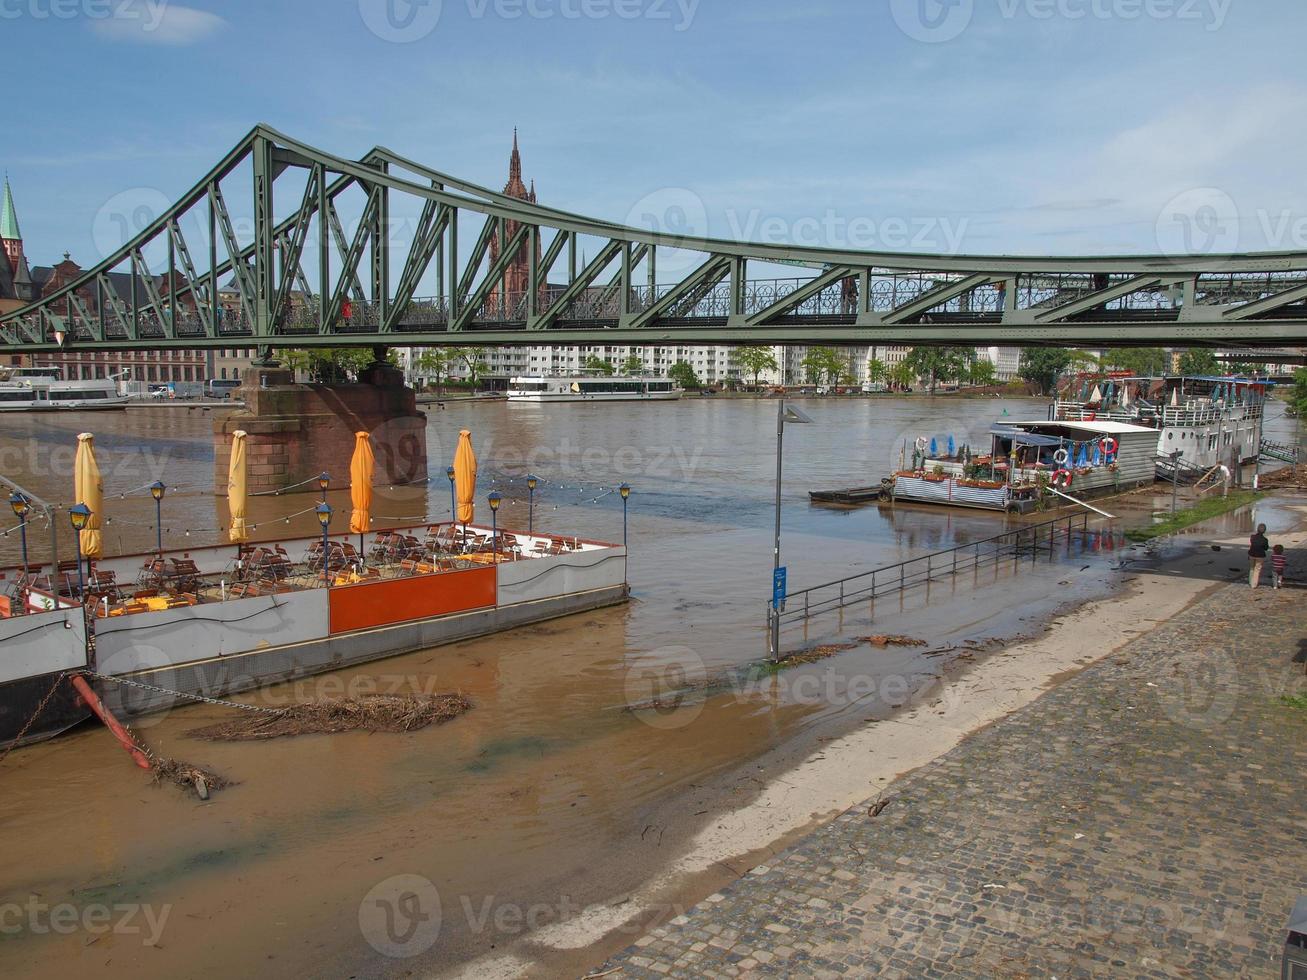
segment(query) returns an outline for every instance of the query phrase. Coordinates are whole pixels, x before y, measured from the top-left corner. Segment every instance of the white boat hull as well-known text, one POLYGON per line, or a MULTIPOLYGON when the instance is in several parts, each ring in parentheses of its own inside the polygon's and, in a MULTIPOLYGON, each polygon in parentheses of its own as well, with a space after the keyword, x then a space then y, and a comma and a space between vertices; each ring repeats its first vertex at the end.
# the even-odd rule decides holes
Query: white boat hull
POLYGON ((629 401, 674 401, 682 398, 682 391, 661 393, 604 393, 592 394, 560 393, 529 393, 521 394, 510 392, 507 399, 511 402, 530 402, 534 403, 553 402, 629 401))

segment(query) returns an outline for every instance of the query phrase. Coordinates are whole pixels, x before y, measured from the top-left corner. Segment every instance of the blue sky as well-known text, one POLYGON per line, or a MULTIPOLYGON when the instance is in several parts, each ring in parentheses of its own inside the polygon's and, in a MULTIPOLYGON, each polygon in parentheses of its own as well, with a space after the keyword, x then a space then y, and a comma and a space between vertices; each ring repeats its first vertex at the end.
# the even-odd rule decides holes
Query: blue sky
POLYGON ((695 230, 719 236, 897 250, 1056 254, 1155 252, 1173 246, 1185 213, 1206 206, 1222 217, 1219 234, 1240 249, 1307 248, 1307 197, 1303 185, 1307 72, 1300 55, 1307 7, 1298 0, 446 0, 410 7, 406 0, 186 0, 0 0, 7 110, 0 164, 11 176, 30 258, 44 264, 68 249, 85 266, 99 253, 95 216, 125 191, 174 200, 258 121, 348 157, 379 144, 481 183, 503 185, 513 127, 520 126, 526 176, 536 180, 542 203, 624 222, 675 205, 695 230))

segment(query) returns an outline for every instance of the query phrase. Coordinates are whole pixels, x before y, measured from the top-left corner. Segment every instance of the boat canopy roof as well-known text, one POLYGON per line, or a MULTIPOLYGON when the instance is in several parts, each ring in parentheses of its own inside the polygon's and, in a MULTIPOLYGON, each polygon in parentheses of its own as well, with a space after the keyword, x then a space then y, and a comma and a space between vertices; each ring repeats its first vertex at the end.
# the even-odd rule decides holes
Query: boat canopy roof
POLYGON ((1037 434, 1005 426, 996 426, 991 429, 991 435, 1006 439, 1011 439, 1014 443, 1039 447, 1053 447, 1060 446, 1064 440, 1054 437, 1037 434))
MULTIPOLYGON (((1157 429, 1118 421, 1102 420, 1088 421, 1041 420, 1035 421, 1010 423, 1006 426, 996 426, 991 433, 1004 438, 1013 438, 1013 428, 1023 438, 1036 434, 1043 438, 1051 438, 1054 445, 1058 442, 1058 437, 1047 435, 1048 430, 1072 430, 1091 433, 1099 436, 1147 433, 1155 436, 1157 429)), ((1030 445, 1046 445, 1046 443, 1029 442, 1030 445)))

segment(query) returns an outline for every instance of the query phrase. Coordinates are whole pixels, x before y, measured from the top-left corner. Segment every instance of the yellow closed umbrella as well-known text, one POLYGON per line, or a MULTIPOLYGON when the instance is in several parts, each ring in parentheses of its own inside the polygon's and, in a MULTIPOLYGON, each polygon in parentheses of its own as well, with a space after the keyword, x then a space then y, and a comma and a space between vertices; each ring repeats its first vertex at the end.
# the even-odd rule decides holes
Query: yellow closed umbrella
POLYGON ((229 540, 239 544, 248 541, 248 530, 246 522, 247 492, 246 431, 238 430, 233 433, 233 439, 229 464, 228 502, 231 520, 229 540))
POLYGON ((80 532, 80 546, 82 555, 89 559, 102 557, 102 533, 103 488, 101 475, 95 458, 93 433, 79 433, 74 466, 74 475, 76 503, 83 503, 92 512, 85 529, 80 532))
POLYGON ((472 444, 470 430, 461 430, 454 458, 455 479, 457 503, 457 520, 465 525, 473 521, 475 513, 475 499, 477 476, 477 460, 472 444))
POLYGON ((350 466, 351 480, 351 499, 353 508, 349 530, 360 535, 360 551, 363 547, 363 536, 370 528, 375 460, 368 432, 357 432, 355 446, 350 466))

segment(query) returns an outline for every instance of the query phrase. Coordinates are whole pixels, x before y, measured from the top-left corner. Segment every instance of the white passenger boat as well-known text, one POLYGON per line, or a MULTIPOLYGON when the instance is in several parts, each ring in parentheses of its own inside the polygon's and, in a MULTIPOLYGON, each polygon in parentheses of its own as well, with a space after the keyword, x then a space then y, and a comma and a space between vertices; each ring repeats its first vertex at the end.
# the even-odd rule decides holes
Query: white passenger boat
POLYGON ((638 377, 520 377, 511 379, 508 391, 509 402, 559 402, 677 400, 685 393, 675 382, 664 378, 638 377))
POLYGON ((74 411, 123 409, 128 405, 129 398, 120 392, 116 376, 99 379, 64 380, 58 367, 10 368, 6 377, 0 379, 0 412, 35 411, 74 411))
POLYGON ((1119 422, 1146 427, 1156 432, 1156 467, 1158 476, 1170 479, 1173 454, 1178 453, 1180 474, 1202 474, 1222 465, 1233 468, 1256 459, 1261 449, 1264 408, 1272 383, 1265 380, 1225 377, 1124 377, 1082 381, 1079 390, 1055 401, 1053 419, 1068 422, 1119 422))

